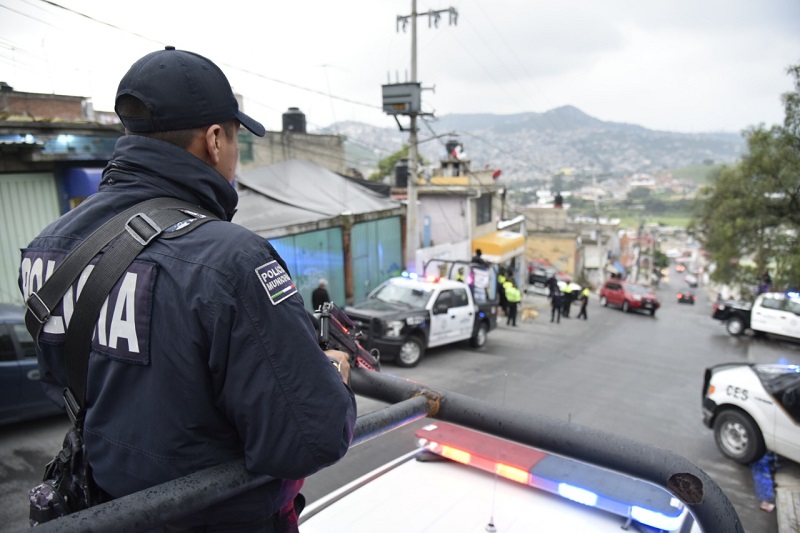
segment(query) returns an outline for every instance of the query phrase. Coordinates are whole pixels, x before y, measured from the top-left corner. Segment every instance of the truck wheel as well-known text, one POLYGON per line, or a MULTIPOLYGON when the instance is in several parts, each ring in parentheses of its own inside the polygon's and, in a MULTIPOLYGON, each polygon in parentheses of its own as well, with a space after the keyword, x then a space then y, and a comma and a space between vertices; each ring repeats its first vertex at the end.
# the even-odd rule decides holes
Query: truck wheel
POLYGON ((622 306, 622 311, 626 313, 629 312, 630 309, 629 304, 627 300, 624 300, 622 306))
POLYGON ((653 309, 649 311, 651 312, 649 313, 651 317, 654 317, 656 312, 656 311, 657 310, 653 309))
POLYGON ((423 356, 424 348, 421 341, 416 337, 409 337, 401 346, 399 354, 395 359, 395 363, 399 366, 404 367, 413 367, 417 365, 423 356))
POLYGON ((487 338, 488 328, 485 323, 480 323, 476 331, 471 339, 471 345, 476 348, 479 348, 485 345, 487 338))
POLYGON ((744 412, 729 409, 719 414, 714 423, 714 433, 717 446, 724 455, 733 460, 742 464, 748 464, 761 458, 766 450, 763 436, 753 419, 744 412))
POLYGON ((744 331, 744 321, 739 316, 734 316, 728 320, 726 324, 726 328, 729 334, 735 336, 741 335, 744 331))
POLYGON ((601 296, 600 299, 600 304, 605 307, 609 306, 608 305, 608 302, 606 297, 605 296, 601 296))

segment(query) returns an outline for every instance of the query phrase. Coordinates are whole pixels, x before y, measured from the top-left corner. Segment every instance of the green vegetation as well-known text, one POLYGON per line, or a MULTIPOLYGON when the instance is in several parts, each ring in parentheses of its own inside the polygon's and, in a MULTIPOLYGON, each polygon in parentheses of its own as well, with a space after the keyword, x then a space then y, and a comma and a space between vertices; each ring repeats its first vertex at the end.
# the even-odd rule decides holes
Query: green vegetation
POLYGON ((729 284, 753 285, 764 270, 769 268, 775 287, 800 287, 800 145, 800 64, 788 68, 788 73, 794 77, 795 90, 782 96, 785 109, 785 118, 782 126, 775 125, 768 129, 763 126, 754 127, 747 131, 748 151, 740 163, 732 167, 724 167, 715 174, 710 185, 701 190, 695 216, 690 229, 705 247, 716 267, 711 276, 713 280, 729 284))
POLYGON ((713 176, 721 170, 722 165, 714 165, 709 162, 706 164, 699 164, 674 170, 672 173, 675 178, 688 180, 701 185, 707 185, 711 183, 713 176))
MULTIPOLYGON (((374 181, 378 181, 387 176, 394 176, 394 169, 397 163, 402 159, 407 159, 409 152, 409 146, 404 144, 401 149, 378 162, 378 171, 369 176, 369 180, 374 181)), ((418 156, 418 165, 421 166, 427 164, 421 156, 418 156)))

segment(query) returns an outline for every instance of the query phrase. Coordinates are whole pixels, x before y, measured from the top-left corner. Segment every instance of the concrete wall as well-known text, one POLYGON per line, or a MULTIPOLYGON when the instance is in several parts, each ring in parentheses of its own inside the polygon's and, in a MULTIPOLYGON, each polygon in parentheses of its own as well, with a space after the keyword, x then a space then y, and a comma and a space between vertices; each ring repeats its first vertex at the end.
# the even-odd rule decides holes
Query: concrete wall
POLYGON ((546 259, 558 269, 574 277, 575 275, 577 247, 576 242, 576 238, 574 234, 561 233, 528 233, 526 241, 526 258, 533 258, 546 259))
POLYGON ((253 161, 241 161, 240 170, 269 165, 289 160, 297 159, 311 161, 333 172, 345 175, 347 171, 344 146, 344 137, 335 135, 306 134, 291 132, 276 132, 268 131, 263 138, 254 138, 253 145, 253 161))
POLYGON ((430 232, 432 245, 469 241, 469 225, 467 218, 465 196, 435 196, 431 195, 421 198, 418 213, 421 240, 424 244, 424 227, 425 217, 429 215, 431 222, 430 232))

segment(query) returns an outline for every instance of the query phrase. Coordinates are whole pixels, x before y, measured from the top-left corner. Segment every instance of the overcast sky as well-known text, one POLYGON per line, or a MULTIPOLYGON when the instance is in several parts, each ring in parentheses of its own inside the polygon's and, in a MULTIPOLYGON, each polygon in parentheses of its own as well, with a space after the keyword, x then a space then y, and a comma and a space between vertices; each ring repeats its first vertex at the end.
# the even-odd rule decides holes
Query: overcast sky
MULTIPOLYGON (((436 90, 423 92, 423 110, 434 114, 543 112, 562 105, 573 105, 601 120, 638 124, 652 129, 681 132, 740 131, 752 125, 783 122, 782 93, 793 89, 786 68, 800 62, 800 0, 452 0, 417 0, 417 11, 457 9, 457 25, 449 25, 449 14, 443 14, 437 27, 429 27, 427 15, 417 17, 417 81, 436 90)), ((352 120, 388 127, 397 127, 381 110, 381 84, 411 80, 411 27, 398 31, 397 16, 411 14, 412 0, 226 0, 222 2, 170 0, 0 0, 0 79, 20 91, 89 96, 97 110, 112 110, 117 83, 131 64, 145 53, 171 45, 205 55, 222 67, 236 91, 244 96, 245 110, 271 130, 280 130, 282 112, 298 106, 306 115, 310 130, 325 127, 337 121, 352 120)))

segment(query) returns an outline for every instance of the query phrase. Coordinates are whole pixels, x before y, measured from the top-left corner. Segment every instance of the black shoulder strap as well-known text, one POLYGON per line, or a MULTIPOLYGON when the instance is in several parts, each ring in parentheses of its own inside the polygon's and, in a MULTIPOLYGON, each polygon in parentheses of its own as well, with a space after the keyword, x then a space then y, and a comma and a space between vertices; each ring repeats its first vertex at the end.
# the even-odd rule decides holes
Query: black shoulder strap
POLYGON ((90 274, 80 294, 67 331, 66 346, 68 389, 65 394, 68 410, 74 421, 81 416, 85 398, 88 358, 93 332, 102 304, 119 278, 139 253, 157 237, 176 238, 217 217, 190 203, 171 198, 156 198, 136 205, 111 219, 99 228, 68 255, 38 292, 31 294, 27 301, 26 326, 37 342, 44 324, 50 316, 51 311, 92 259, 107 245, 112 244, 101 257, 90 274), (184 226, 166 235, 162 231, 184 221, 184 226))

